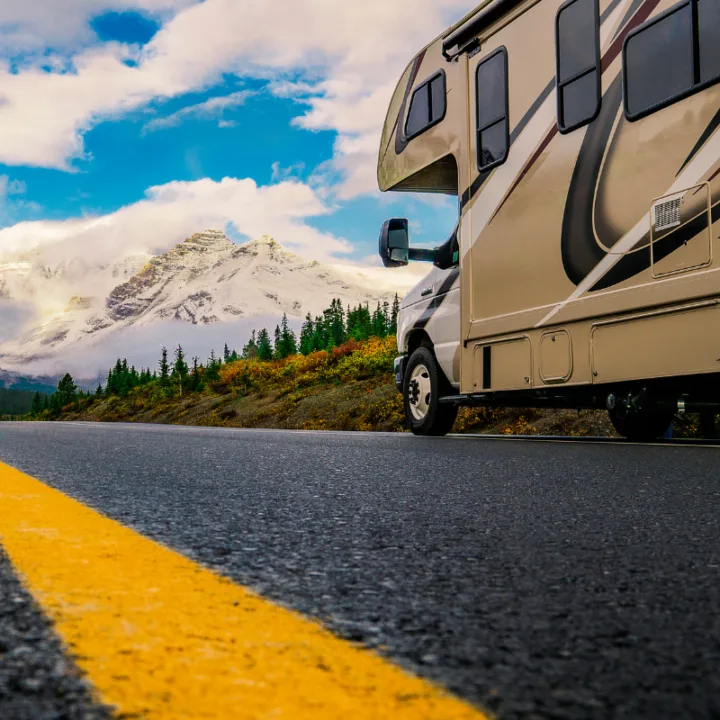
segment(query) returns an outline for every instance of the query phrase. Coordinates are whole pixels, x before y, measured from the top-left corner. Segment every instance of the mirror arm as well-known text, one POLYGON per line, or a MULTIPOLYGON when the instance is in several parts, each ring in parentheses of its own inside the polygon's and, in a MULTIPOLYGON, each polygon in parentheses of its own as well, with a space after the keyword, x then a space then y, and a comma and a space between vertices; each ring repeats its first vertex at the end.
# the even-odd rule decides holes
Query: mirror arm
POLYGON ((430 262, 434 262, 436 257, 436 251, 432 249, 417 249, 409 248, 409 261, 430 262))

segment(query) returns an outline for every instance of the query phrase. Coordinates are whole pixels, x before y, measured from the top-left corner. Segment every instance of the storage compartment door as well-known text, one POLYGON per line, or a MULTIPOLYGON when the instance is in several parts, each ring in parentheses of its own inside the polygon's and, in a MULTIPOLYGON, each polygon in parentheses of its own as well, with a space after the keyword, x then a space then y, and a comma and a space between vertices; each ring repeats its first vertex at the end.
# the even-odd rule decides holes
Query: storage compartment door
POLYGON ((572 353, 571 340, 567 331, 559 330, 543 334, 540 343, 540 377, 544 383, 548 384, 568 382, 572 373, 572 353))
POLYGON ((532 387, 532 349, 530 339, 524 336, 484 344, 476 345, 474 352, 474 391, 497 391, 527 389, 532 387))

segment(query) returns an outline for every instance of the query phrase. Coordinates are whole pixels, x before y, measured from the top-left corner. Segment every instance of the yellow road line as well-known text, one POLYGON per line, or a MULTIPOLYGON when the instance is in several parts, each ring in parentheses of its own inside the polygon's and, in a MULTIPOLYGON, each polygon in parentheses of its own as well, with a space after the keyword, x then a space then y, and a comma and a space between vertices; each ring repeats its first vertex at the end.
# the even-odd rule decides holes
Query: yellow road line
POLYGON ((365 718, 479 720, 485 715, 432 684, 408 674, 373 653, 340 640, 319 625, 273 603, 129 529, 19 471, 0 463, 0 538, 13 563, 98 692, 98 699, 116 707, 123 716, 176 720, 181 718, 346 719, 365 718))

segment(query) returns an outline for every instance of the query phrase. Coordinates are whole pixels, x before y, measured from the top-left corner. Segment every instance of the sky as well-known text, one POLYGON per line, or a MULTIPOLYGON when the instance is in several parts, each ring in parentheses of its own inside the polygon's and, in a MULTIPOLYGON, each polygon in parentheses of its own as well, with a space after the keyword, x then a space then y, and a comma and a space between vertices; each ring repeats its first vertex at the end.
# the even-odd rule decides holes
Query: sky
POLYGON ((0 262, 7 262, 30 249, 52 247, 68 258, 95 255, 108 261, 131 252, 162 252, 194 233, 211 227, 223 229, 238 242, 268 233, 289 249, 314 259, 378 265, 376 236, 387 217, 410 217, 413 244, 438 245, 451 231, 457 216, 456 198, 380 194, 376 185, 377 146, 390 97, 403 69, 421 47, 474 6, 470 0, 364 0, 355 4, 333 0, 136 0, 4 0, 0 5, 0 262))

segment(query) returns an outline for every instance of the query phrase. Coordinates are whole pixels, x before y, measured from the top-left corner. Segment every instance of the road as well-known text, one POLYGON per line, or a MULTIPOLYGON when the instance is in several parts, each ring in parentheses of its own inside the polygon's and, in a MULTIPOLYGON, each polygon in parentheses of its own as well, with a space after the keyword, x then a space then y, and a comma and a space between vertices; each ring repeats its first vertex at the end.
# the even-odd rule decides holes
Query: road
MULTIPOLYGON (((272 432, 147 426, 2 423, 0 427, 0 460, 143 535, 305 617, 318 619, 337 636, 371 648, 394 664, 445 688, 459 698, 500 718, 718 718, 720 707, 720 448, 483 440, 479 438, 418 439, 409 436, 272 432)), ((101 711, 87 699, 87 714, 101 711)), ((0 670, 0 716, 4 693, 0 670)))

